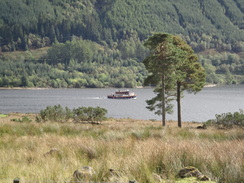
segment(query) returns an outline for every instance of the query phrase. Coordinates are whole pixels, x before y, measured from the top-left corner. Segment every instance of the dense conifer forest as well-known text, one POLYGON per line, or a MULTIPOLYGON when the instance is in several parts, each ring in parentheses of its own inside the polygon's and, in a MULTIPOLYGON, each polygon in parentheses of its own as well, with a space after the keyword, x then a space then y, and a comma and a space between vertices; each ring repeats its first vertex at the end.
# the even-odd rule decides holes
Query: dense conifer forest
POLYGON ((41 0, 0 0, 0 87, 14 86, 27 87, 134 87, 142 85, 147 72, 142 62, 149 51, 143 45, 144 41, 155 32, 164 32, 181 36, 194 50, 199 55, 199 60, 207 72, 207 83, 220 84, 227 84, 244 83, 244 0, 238 0, 161 0, 41 0))

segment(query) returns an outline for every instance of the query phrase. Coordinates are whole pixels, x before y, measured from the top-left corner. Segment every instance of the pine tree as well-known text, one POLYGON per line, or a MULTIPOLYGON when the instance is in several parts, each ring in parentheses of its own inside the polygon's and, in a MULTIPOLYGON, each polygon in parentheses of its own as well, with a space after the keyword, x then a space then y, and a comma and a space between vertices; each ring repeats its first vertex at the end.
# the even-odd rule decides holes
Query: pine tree
POLYGON ((172 104, 169 103, 176 98, 178 110, 178 126, 181 127, 181 101, 182 93, 185 89, 190 92, 197 92, 201 90, 205 83, 205 71, 197 61, 197 58, 190 46, 185 43, 182 39, 174 35, 158 33, 149 38, 145 43, 145 46, 150 49, 151 53, 143 62, 146 68, 149 72, 149 76, 146 78, 145 83, 148 84, 152 84, 156 86, 154 91, 158 95, 152 99, 147 101, 148 106, 147 109, 152 110, 160 109, 154 113, 159 115, 162 114, 162 123, 165 127, 166 116, 166 112, 172 112, 172 104))

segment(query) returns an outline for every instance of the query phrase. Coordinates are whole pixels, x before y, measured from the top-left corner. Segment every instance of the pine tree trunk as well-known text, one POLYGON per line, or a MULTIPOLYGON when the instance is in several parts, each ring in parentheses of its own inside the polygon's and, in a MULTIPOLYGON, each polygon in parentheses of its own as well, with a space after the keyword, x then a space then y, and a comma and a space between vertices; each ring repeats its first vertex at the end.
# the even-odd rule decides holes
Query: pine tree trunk
POLYGON ((177 82, 177 106, 178 112, 177 110, 178 114, 178 127, 182 128, 180 127, 182 127, 181 114, 181 87, 180 82, 177 82))
POLYGON ((165 77, 163 73, 162 78, 162 126, 165 126, 166 124, 166 118, 165 103, 165 77))

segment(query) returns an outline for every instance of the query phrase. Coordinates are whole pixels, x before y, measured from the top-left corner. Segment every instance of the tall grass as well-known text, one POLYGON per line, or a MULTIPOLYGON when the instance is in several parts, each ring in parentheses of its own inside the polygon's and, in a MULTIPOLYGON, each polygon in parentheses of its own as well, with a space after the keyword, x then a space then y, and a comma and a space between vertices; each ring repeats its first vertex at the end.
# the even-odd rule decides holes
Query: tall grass
POLYGON ((244 138, 242 129, 220 130, 213 129, 203 130, 199 130, 195 128, 184 128, 180 129, 175 126, 165 127, 161 127, 160 122, 139 122, 130 120, 115 121, 105 122, 101 125, 65 123, 37 123, 33 122, 23 123, 10 122, 0 123, 0 182, 5 182, 2 180, 12 180, 17 177, 24 181, 40 182, 48 182, 52 181, 58 183, 68 182, 71 178, 74 171, 80 167, 85 166, 92 166, 96 173, 92 180, 97 182, 104 181, 112 181, 125 182, 129 180, 136 180, 141 183, 146 182, 156 182, 154 175, 157 174, 163 179, 168 180, 176 180, 176 176, 179 170, 186 166, 196 166, 201 172, 217 182, 239 183, 244 182, 244 138), (116 170, 117 176, 112 179, 108 175, 109 169, 116 170), (58 149, 55 153, 46 155, 45 154, 54 148, 58 149))

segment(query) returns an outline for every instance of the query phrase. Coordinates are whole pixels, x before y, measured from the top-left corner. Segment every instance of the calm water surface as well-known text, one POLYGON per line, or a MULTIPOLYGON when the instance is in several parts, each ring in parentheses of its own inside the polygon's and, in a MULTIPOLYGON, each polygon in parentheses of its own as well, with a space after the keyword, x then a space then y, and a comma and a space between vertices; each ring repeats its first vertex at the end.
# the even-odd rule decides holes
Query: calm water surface
MULTIPOLYGON (((152 88, 133 89, 129 89, 137 94, 137 99, 125 100, 121 100, 107 99, 106 96, 116 90, 110 88, 108 89, 27 89, 22 90, 8 89, 9 90, 0 89, 0 113, 9 113, 13 112, 30 113, 38 113, 41 109, 45 109, 47 106, 51 106, 59 104, 64 107, 66 106, 72 109, 82 106, 102 107, 108 109, 108 117, 121 118, 146 119, 161 119, 161 117, 156 115, 146 109, 146 100, 150 99, 155 96, 152 88)), ((227 112, 232 112, 239 111, 239 109, 244 109, 244 85, 230 85, 226 86, 220 86, 208 88, 204 88, 202 91, 195 95, 186 93, 184 98, 182 100, 182 117, 183 121, 195 121, 200 122, 215 118, 215 114, 219 114, 227 112)), ((176 109, 173 115, 167 115, 167 120, 177 120, 176 109)))

